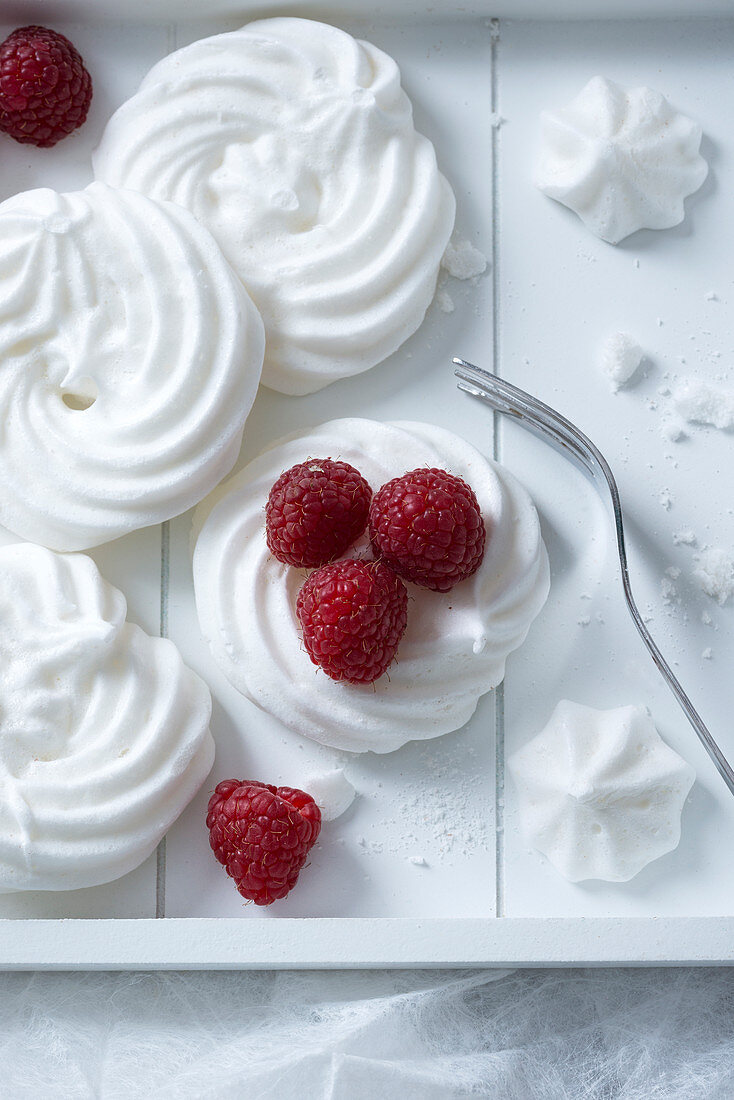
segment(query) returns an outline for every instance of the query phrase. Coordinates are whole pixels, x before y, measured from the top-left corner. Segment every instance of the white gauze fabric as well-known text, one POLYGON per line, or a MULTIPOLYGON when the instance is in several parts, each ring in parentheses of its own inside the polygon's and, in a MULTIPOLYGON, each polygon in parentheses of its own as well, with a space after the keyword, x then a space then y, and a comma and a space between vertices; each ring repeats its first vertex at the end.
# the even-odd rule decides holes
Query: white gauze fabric
POLYGON ((520 1100, 728 1100, 734 1092, 734 975, 730 969, 447 972, 70 974, 0 975, 0 1022, 3 1096, 18 1100, 50 1096, 57 1100, 227 1100, 244 1095, 252 1100, 375 1100, 450 1100, 472 1096, 520 1100))

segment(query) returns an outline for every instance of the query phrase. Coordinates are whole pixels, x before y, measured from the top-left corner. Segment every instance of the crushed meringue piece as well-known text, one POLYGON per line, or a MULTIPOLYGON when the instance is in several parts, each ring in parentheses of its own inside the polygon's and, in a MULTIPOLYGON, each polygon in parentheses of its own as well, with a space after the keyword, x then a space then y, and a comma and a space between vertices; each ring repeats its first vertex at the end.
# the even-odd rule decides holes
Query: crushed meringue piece
POLYGON ((686 420, 711 425, 719 429, 729 429, 734 427, 734 392, 727 391, 716 385, 696 378, 688 378, 679 384, 674 393, 674 400, 677 410, 686 420))
POLYGON ((601 346, 599 354, 599 364, 603 372, 609 379, 615 392, 620 388, 630 382, 641 363, 644 356, 644 352, 637 342, 629 334, 622 332, 616 332, 608 337, 601 346))
POLYGON ((486 256, 465 239, 453 239, 447 245, 441 261, 441 267, 451 276, 460 280, 467 280, 480 275, 486 270, 488 263, 486 256))
POLYGON ((734 593, 734 557, 722 548, 711 547, 696 555, 697 566, 693 573, 694 578, 704 593, 714 599, 722 606, 734 593))
POLYGON ((356 789, 346 777, 343 769, 334 769, 329 771, 313 775, 304 780, 302 789, 310 794, 319 807, 323 821, 333 821, 344 813, 352 804, 356 795, 356 789))

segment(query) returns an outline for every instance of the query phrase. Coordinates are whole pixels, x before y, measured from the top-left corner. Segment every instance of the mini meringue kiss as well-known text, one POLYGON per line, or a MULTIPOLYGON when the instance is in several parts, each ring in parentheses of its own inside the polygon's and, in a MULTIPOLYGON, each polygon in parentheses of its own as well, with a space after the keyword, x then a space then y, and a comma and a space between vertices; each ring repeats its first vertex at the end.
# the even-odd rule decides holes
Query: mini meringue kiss
POLYGON ((433 145, 414 129, 411 104, 401 87, 398 65, 382 51, 329 25, 299 18, 276 18, 251 23, 239 30, 204 39, 171 54, 153 67, 138 90, 111 118, 93 160, 97 178, 186 206, 215 236, 264 317, 267 339, 263 384, 287 394, 313 393, 334 380, 369 369, 395 351, 418 328, 434 295, 440 261, 452 232, 456 202, 450 187, 438 170, 433 145))
POLYGON ((104 883, 129 872, 145 860, 204 781, 213 763, 214 745, 209 730, 211 699, 207 687, 183 662, 173 642, 149 636, 126 620, 126 598, 101 576, 94 562, 86 555, 63 555, 23 542, 0 548, 0 892, 77 889, 104 883))
POLYGON ((264 336, 259 315, 210 234, 185 210, 95 182, 83 191, 61 194, 45 188, 16 195, 0 205, 0 522, 19 536, 58 550, 81 550, 177 515, 198 501, 231 469, 239 450, 244 423, 255 396, 262 365, 264 336))
POLYGON ((661 740, 646 707, 628 706, 602 711, 563 700, 557 706, 546 728, 510 758, 508 766, 516 787, 521 826, 530 843, 547 858, 563 876, 573 882, 591 879, 626 882, 652 861, 678 847, 682 809, 695 778, 693 768, 661 740))
MULTIPOLYGON (((303 434, 275 444, 207 498, 195 513, 194 583, 200 626, 223 673, 239 691, 294 731, 330 746, 352 751, 391 752, 409 740, 432 738, 461 727, 473 714, 480 696, 502 681, 507 655, 521 644, 548 594, 550 571, 535 509, 525 490, 511 476, 453 433, 433 425, 410 422, 386 423, 354 418, 330 421, 303 434), (296 616, 296 599, 307 572, 280 563, 268 552, 264 528, 265 504, 271 487, 282 472, 311 455, 338 457, 358 469, 373 489, 417 466, 446 469, 464 479, 474 490, 490 534, 481 566, 475 574, 446 593, 436 593, 409 583, 408 625, 390 673, 368 686, 333 681, 313 665, 303 646, 296 616)), ((349 552, 350 558, 367 552, 367 534, 349 552)))
POLYGON ((541 143, 534 181, 541 191, 575 211, 593 233, 614 245, 640 228, 661 229, 678 225, 684 218, 684 199, 703 185, 709 167, 699 152, 702 135, 701 125, 673 109, 661 94, 646 86, 626 90, 609 79, 595 76, 569 105, 557 111, 546 111, 541 114, 541 143))

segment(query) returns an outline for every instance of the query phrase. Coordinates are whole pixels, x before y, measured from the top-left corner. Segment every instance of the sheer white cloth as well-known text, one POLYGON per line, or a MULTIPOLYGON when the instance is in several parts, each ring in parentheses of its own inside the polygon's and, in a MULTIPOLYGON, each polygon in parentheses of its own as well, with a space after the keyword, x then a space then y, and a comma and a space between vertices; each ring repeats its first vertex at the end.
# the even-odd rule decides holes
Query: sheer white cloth
POLYGON ((734 969, 654 969, 597 971, 269 973, 0 974, 0 1094, 13 1100, 51 1096, 56 1100, 112 1100, 204 1098, 382 1100, 444 1100, 472 1096, 522 1100, 729 1100, 734 1094, 734 969))

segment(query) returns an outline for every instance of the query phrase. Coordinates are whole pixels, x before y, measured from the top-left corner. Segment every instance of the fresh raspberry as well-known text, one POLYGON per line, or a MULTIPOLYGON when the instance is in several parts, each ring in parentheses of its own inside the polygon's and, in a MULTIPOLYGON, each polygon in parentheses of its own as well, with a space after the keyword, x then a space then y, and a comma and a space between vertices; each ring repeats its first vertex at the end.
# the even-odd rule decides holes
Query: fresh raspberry
POLYGON ((0 129, 19 142, 49 148, 83 124, 86 119, 92 96, 92 81, 79 53, 65 36, 48 28, 32 25, 16 29, 0 46, 0 129))
POLYGON ((418 469, 385 483, 373 497, 370 512, 370 535, 374 552, 401 577, 433 590, 445 592, 477 570, 483 558, 486 532, 476 496, 471 488, 460 478, 440 469, 418 469))
POLYGON ((219 783, 209 801, 206 822, 210 832, 210 845, 218 861, 223 864, 242 896, 263 906, 285 897, 295 885, 309 852, 319 835, 321 823, 321 813, 313 798, 305 792, 287 787, 277 787, 256 781, 230 779, 219 783))
POLYGON ((298 567, 316 567, 331 561, 343 554, 366 529, 370 502, 372 494, 369 485, 357 470, 348 463, 329 459, 311 459, 294 466, 280 476, 271 489, 266 506, 266 540, 271 553, 281 562, 298 567))
POLYGON ((331 679, 353 683, 372 683, 383 674, 394 658, 407 623, 407 590, 395 573, 381 562, 346 559, 322 567, 310 575, 298 594, 297 615, 302 627, 304 645, 312 661, 323 669, 331 679))

